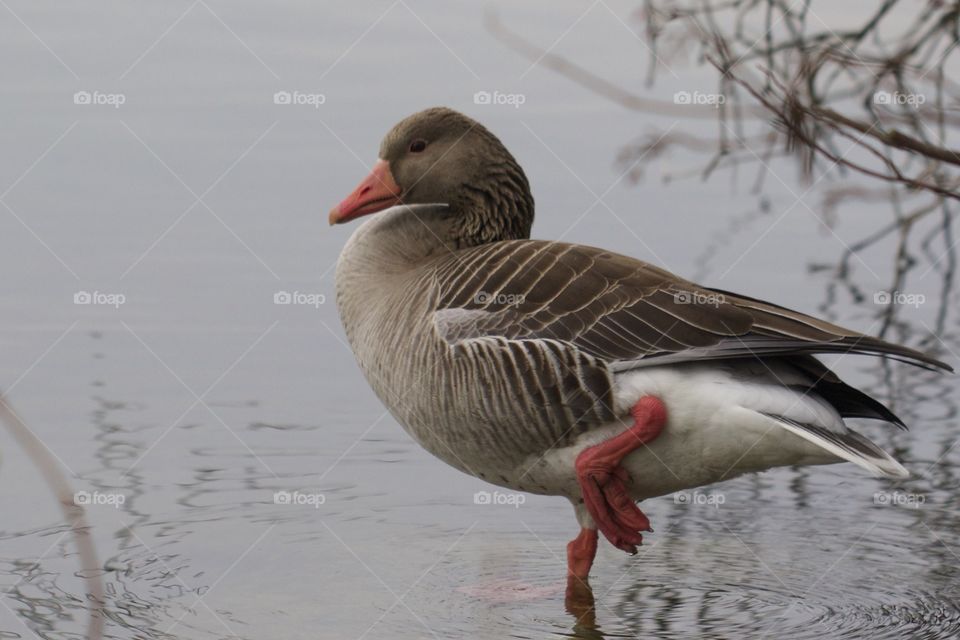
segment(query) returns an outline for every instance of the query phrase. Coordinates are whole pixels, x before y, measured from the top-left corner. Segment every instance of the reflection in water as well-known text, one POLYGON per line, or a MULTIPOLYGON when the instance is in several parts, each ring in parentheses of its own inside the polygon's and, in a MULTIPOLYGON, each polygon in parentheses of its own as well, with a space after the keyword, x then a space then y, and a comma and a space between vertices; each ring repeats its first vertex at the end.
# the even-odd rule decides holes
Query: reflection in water
MULTIPOLYGON (((162 621, 174 615, 171 603, 184 596, 186 590, 170 567, 178 565, 176 556, 161 556, 146 548, 137 538, 136 527, 150 523, 151 515, 138 511, 137 502, 144 492, 140 475, 129 465, 142 454, 142 447, 135 446, 129 439, 131 433, 122 425, 111 420, 111 413, 131 409, 127 404, 96 398, 99 406, 92 420, 98 431, 96 456, 101 470, 84 478, 85 486, 104 493, 122 492, 125 497, 123 512, 127 525, 113 533, 118 546, 106 558, 99 573, 107 583, 103 613, 112 629, 104 637, 176 638, 160 629, 162 621), (107 483, 104 478, 121 478, 122 485, 107 483)), ((68 593, 58 582, 59 572, 39 570, 50 561, 42 558, 38 563, 15 562, 4 572, 17 578, 15 587, 9 591, 10 597, 21 605, 17 613, 30 622, 30 630, 43 638, 77 637, 76 634, 64 634, 62 621, 80 618, 90 605, 90 600, 79 593, 68 593)), ((16 532, 13 537, 39 535, 43 538, 60 535, 65 528, 56 527, 43 532, 16 532)), ((70 540, 65 538, 57 544, 63 547, 48 556, 71 556, 70 540)), ((97 529, 96 511, 90 508, 91 517, 97 529)), ((64 566, 67 575, 73 572, 64 566)))
POLYGON ((592 588, 588 582, 572 576, 568 576, 565 597, 565 609, 574 619, 573 631, 580 637, 587 638, 601 638, 604 636, 599 631, 596 620, 596 603, 592 588))
POLYGON ((949 353, 951 347, 942 340, 953 331, 948 325, 955 282, 957 259, 957 246, 952 219, 953 212, 946 203, 937 201, 934 206, 923 208, 906 218, 897 207, 894 221, 846 248, 836 265, 811 264, 811 270, 829 270, 834 275, 827 288, 827 299, 821 309, 828 314, 835 311, 839 290, 844 290, 855 304, 872 302, 880 307, 879 324, 874 334, 895 341, 912 341, 920 348, 936 353, 949 353), (885 290, 877 291, 876 283, 866 288, 857 280, 853 264, 862 252, 894 235, 898 238, 891 263, 892 273, 889 285, 885 290), (935 311, 919 321, 905 317, 928 303, 935 306, 935 311), (941 212, 939 220, 922 229, 920 221, 929 222, 930 214, 941 212), (937 287, 931 286, 930 281, 936 281, 937 287))
MULTIPOLYGON (((101 607, 104 600, 104 589, 96 550, 83 508, 75 503, 74 491, 59 462, 46 446, 12 409, 2 394, 0 394, 0 422, 8 429, 20 446, 24 455, 38 471, 52 494, 54 501, 58 503, 64 520, 68 523, 68 531, 71 540, 76 546, 80 569, 77 574, 84 579, 87 599, 92 605, 89 612, 86 634, 88 640, 101 640, 104 625, 101 607)), ((26 603, 22 591, 17 591, 21 603, 26 603)), ((17 581, 10 590, 18 590, 22 581, 17 581)))

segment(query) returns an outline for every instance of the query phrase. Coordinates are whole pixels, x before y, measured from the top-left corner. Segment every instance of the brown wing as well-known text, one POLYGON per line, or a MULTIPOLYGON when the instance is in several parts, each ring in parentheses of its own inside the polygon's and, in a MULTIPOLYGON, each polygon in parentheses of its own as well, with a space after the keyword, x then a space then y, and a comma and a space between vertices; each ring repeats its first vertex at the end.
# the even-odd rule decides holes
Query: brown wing
POLYGON ((513 340, 553 340, 573 345, 586 354, 602 360, 614 371, 649 365, 694 360, 836 352, 881 355, 923 366, 952 370, 948 365, 920 352, 850 330, 777 305, 723 291, 704 288, 644 262, 592 247, 556 242, 521 240, 490 244, 463 250, 439 259, 434 265, 439 287, 435 318, 438 331, 451 343, 482 337, 498 337, 513 340))

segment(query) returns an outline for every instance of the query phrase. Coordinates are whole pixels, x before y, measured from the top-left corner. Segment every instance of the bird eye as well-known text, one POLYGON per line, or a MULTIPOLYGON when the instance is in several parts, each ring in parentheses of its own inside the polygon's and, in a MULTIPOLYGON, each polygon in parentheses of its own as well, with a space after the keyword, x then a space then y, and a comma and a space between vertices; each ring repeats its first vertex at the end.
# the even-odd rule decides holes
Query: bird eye
POLYGON ((416 139, 411 142, 409 148, 410 152, 417 153, 421 152, 425 150, 427 144, 425 140, 420 139, 416 139))

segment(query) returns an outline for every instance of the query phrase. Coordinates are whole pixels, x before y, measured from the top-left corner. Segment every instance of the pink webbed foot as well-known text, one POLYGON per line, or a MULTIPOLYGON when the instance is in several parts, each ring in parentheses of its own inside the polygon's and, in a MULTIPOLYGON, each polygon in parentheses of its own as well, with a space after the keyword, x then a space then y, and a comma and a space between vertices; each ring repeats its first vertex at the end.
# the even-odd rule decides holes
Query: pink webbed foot
POLYGON ((636 546, 642 543, 641 531, 652 531, 649 520, 631 498, 627 490, 627 472, 619 465, 623 458, 631 452, 656 438, 661 433, 666 421, 666 406, 657 398, 645 395, 630 409, 634 422, 630 428, 605 442, 587 448, 578 455, 575 466, 585 505, 600 531, 615 546, 631 554, 636 553, 636 546))

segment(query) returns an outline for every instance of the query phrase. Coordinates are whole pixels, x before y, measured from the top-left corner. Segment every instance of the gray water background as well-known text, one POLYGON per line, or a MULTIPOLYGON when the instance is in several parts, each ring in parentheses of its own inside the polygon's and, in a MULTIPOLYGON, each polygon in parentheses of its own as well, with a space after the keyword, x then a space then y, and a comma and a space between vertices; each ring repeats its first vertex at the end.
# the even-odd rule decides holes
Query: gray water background
MULTIPOLYGON (((716 123, 637 114, 610 103, 504 47, 482 24, 487 9, 534 41, 642 94, 668 100, 677 90, 713 90, 715 82, 693 57, 671 61, 653 87, 643 88, 648 53, 639 39, 635 2, 487 4, 456 2, 104 2, 91 6, 5 0, 0 7, 0 318, 0 388, 70 474, 76 490, 124 496, 124 505, 88 508, 108 588, 108 638, 473 638, 754 636, 951 637, 959 626, 955 379, 849 357, 836 370, 892 403, 913 431, 868 430, 917 475, 900 486, 867 477, 852 465, 780 470, 703 489, 723 505, 684 505, 667 496, 644 505, 657 531, 635 559, 602 545, 594 575, 598 628, 577 623, 563 608, 564 544, 577 530, 569 506, 561 499, 528 496, 520 507, 474 504, 474 493, 494 488, 444 466, 414 445, 371 394, 346 347, 333 302, 332 266, 352 228, 328 228, 325 213, 363 177, 387 128, 408 113, 440 103, 463 110, 496 132, 525 166, 537 200, 535 235, 604 246, 716 286, 824 314, 860 330, 877 331, 877 306, 842 294, 828 305, 831 277, 808 266, 831 261, 891 214, 882 204, 852 205, 828 228, 819 214, 819 186, 803 182, 791 163, 773 165, 761 214, 750 173, 663 184, 662 176, 697 167, 697 158, 680 154, 660 158, 639 186, 625 179, 614 158, 623 145, 656 128, 709 133, 716 123), (324 495, 320 507, 274 504, 277 490, 324 495), (274 104, 277 91, 324 94, 320 107, 274 104), (123 106, 74 104, 77 91, 124 94, 123 106), (123 294, 121 307, 74 304, 80 291, 123 294), (474 104, 477 91, 523 94, 522 106, 474 104), (273 304, 279 291, 325 295, 319 306, 273 304), (878 504, 876 494, 923 497, 923 504, 878 504)), ((71 537, 38 473, 5 432, 0 435, 0 637, 81 638, 89 605, 71 537)), ((904 309, 898 339, 929 341, 941 295, 943 260, 917 266, 908 292, 927 295, 928 304, 904 309)), ((855 278, 869 295, 892 282, 892 243, 887 242, 854 260, 855 278)), ((935 340, 956 366, 956 315, 952 311, 935 340)), ((838 6, 826 18, 840 25, 847 17, 838 6)))

